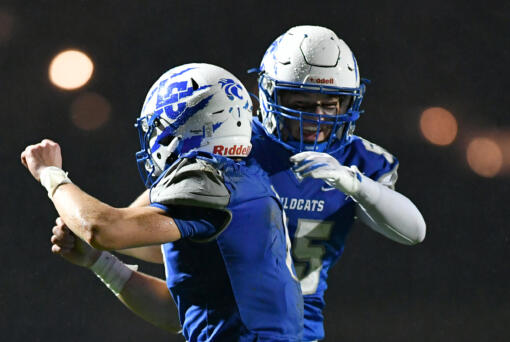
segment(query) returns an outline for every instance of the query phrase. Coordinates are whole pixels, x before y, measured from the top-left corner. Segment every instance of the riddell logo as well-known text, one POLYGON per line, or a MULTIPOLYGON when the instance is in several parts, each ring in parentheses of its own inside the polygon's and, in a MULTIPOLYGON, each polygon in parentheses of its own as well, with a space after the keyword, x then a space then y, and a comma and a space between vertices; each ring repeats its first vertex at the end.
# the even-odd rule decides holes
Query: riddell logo
POLYGON ((322 84, 334 84, 334 79, 332 78, 327 79, 323 78, 315 78, 311 77, 310 79, 309 77, 309 81, 313 83, 322 84))
POLYGON ((250 153, 251 149, 251 146, 235 145, 231 146, 215 145, 213 148, 213 154, 225 155, 232 156, 246 156, 250 153))

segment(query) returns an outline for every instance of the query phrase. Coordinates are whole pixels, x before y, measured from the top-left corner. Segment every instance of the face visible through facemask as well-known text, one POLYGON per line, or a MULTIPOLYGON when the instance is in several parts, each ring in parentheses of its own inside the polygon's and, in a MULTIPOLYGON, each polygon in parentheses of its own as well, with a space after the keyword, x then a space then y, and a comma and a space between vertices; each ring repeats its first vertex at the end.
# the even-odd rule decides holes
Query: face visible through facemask
MULTIPOLYGON (((285 107, 299 111, 323 115, 320 117, 303 115, 303 142, 306 143, 322 142, 329 138, 332 131, 335 117, 337 115, 346 113, 351 101, 349 96, 330 95, 318 93, 295 92, 285 91, 280 94, 280 104, 285 107), (318 120, 320 120, 321 126, 317 132, 318 120)), ((293 139, 299 141, 301 136, 300 131, 300 120, 286 118, 284 122, 285 127, 284 131, 286 136, 285 139, 288 139, 288 135, 291 135, 293 139)), ((288 114, 299 118, 299 114, 289 113, 288 114)))

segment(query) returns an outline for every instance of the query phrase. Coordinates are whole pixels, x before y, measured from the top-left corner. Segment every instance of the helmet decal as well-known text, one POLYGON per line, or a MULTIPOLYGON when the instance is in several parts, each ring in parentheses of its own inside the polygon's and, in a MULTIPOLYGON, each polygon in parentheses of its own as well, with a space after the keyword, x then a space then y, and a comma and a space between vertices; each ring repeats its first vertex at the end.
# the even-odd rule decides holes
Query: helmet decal
POLYGON ((236 84, 234 80, 230 79, 222 79, 218 81, 224 89, 227 96, 230 100, 234 100, 234 96, 242 100, 243 99, 242 95, 239 94, 240 91, 242 91, 242 87, 240 85, 236 84))
POLYGON ((215 124, 213 124, 212 128, 214 133, 224 122, 219 122, 215 124))
POLYGON ((233 75, 224 69, 213 65, 201 63, 192 63, 171 69, 162 75, 149 90, 136 125, 140 139, 141 149, 136 155, 139 170, 144 184, 148 187, 152 186, 179 156, 190 151, 200 151, 219 154, 229 157, 246 157, 251 149, 251 132, 252 106, 249 94, 240 81, 233 75))
MULTIPOLYGON (((170 136, 173 136, 176 129, 178 127, 185 124, 187 120, 200 110, 204 109, 206 107, 213 95, 211 95, 204 99, 194 106, 193 107, 183 108, 184 110, 180 112, 178 111, 167 111, 167 108, 172 106, 165 107, 165 113, 171 118, 176 118, 175 122, 174 122, 163 130, 163 131, 157 138, 154 145, 151 149, 151 153, 152 152, 156 151, 160 146, 161 141, 166 139, 170 136)), ((163 112, 159 111, 159 113, 154 116, 159 116, 163 112)), ((179 103, 183 105, 182 107, 185 107, 186 103, 179 103)))
MULTIPOLYGON (((145 107, 150 101, 157 91, 160 96, 159 91, 161 88, 167 81, 168 80, 164 80, 161 85, 160 87, 154 87, 149 93, 146 100, 145 101, 143 109, 142 107, 142 112, 144 112, 145 108, 145 107)), ((195 69, 194 67, 190 67, 183 70, 174 74, 170 75, 169 79, 171 79, 181 75, 191 70, 195 69)), ((182 86, 186 87, 187 82, 181 82, 180 86, 181 90, 185 90, 181 88, 184 87, 182 86)), ((178 88, 178 86, 173 84, 173 88, 178 88)), ((159 97, 158 102, 162 99, 160 98, 159 97)))
POLYGON ((170 78, 173 78, 181 75, 191 70, 193 70, 197 68, 195 67, 188 67, 190 68, 186 68, 179 72, 177 72, 171 75, 170 78))
POLYGON ((277 68, 277 52, 278 46, 282 39, 283 39, 284 35, 283 35, 279 37, 273 42, 265 53, 260 67, 260 71, 265 69, 265 65, 264 61, 266 60, 266 56, 270 56, 272 60, 273 66, 273 71, 275 75, 276 75, 278 71, 277 68))

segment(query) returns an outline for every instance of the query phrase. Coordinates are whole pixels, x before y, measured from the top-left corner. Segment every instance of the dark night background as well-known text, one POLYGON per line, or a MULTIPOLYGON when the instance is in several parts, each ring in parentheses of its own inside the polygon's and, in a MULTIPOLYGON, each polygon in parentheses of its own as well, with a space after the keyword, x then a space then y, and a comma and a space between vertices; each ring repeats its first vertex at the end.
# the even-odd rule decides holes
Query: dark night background
MULTIPOLYGON (((398 245, 359 225, 354 228, 341 261, 332 269, 326 300, 326 341, 507 341, 510 336, 509 233, 507 191, 510 177, 506 169, 494 178, 484 178, 471 171, 465 157, 466 144, 472 137, 490 132, 504 135, 510 125, 509 109, 510 33, 510 2, 436 1, 417 4, 406 1, 134 1, 0 1, 0 109, 2 125, 0 144, 2 209, 1 226, 0 325, 1 341, 183 341, 182 337, 170 335, 149 325, 124 308, 90 271, 74 266, 50 253, 50 231, 57 214, 42 188, 19 163, 19 155, 26 146, 49 136, 63 146, 64 169, 70 172, 71 179, 86 191, 115 206, 126 206, 143 190, 133 157, 139 143, 133 126, 149 86, 169 67, 189 62, 201 61, 220 65, 236 74, 253 92, 256 80, 244 71, 258 65, 265 50, 275 38, 293 25, 314 24, 329 27, 345 40, 356 55, 363 76, 373 80, 363 104, 366 112, 358 122, 357 133, 393 152, 401 162, 397 189, 414 201, 427 221, 427 237, 421 245, 410 247, 398 245), (48 79, 48 64, 57 53, 70 47, 86 52, 96 64, 93 77, 85 87, 72 91, 58 90, 48 79), (436 106, 445 108, 455 115, 460 126, 457 141, 442 148, 428 143, 420 133, 419 120, 422 110, 436 106), (70 112, 71 103, 83 92, 98 93, 112 105, 109 120, 96 130, 81 130, 72 123, 70 112)), ((142 271, 163 276, 163 267, 139 263, 142 271)))

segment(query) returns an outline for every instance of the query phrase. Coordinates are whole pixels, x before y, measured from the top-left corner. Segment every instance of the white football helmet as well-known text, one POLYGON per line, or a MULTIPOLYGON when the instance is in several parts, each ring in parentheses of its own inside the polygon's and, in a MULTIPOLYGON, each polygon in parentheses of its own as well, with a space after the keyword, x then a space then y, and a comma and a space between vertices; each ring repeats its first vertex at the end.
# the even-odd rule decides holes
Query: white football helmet
POLYGON ((191 151, 201 151, 231 157, 246 157, 251 149, 251 135, 252 103, 248 92, 238 79, 223 68, 214 65, 193 63, 173 68, 166 72, 156 81, 147 94, 140 116, 135 125, 138 129, 141 146, 141 150, 135 154, 142 179, 146 187, 150 187, 165 170, 182 154, 191 151))
POLYGON ((361 80, 356 60, 348 46, 331 30, 323 27, 315 26, 298 26, 290 29, 274 41, 265 53, 259 69, 259 95, 260 107, 259 112, 263 126, 272 137, 284 146, 296 153, 307 150, 326 152, 333 152, 341 148, 349 141, 354 129, 354 124, 361 114, 360 107, 366 85, 361 80), (341 113, 334 116, 301 111, 286 107, 281 105, 279 96, 282 91, 317 93, 350 97, 348 107, 345 113, 341 113), (311 122, 317 125, 317 132, 314 144, 303 140, 303 122, 311 122), (285 120, 299 120, 301 136, 299 140, 289 134, 283 134, 286 129, 285 120), (331 133, 325 141, 321 142, 317 141, 321 125, 332 125, 331 133))

